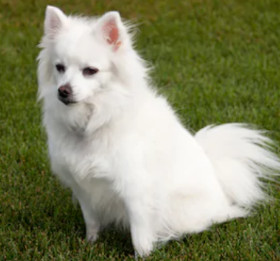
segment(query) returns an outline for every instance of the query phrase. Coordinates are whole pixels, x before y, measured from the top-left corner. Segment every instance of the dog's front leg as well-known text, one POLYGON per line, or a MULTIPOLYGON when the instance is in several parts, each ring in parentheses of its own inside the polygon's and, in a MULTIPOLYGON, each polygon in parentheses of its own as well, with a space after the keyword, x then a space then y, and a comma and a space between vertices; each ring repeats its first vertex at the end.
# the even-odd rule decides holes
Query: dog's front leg
POLYGON ((155 232, 155 228, 152 224, 153 218, 152 210, 149 206, 149 202, 145 202, 145 198, 143 201, 143 195, 139 195, 136 199, 128 202, 127 206, 130 222, 130 229, 132 240, 133 245, 137 256, 137 252, 141 256, 148 256, 153 249, 153 244, 156 240, 155 232))
POLYGON ((92 206, 87 205, 84 201, 80 200, 80 204, 84 219, 86 227, 86 238, 89 242, 93 243, 97 240, 100 227, 100 223, 97 218, 93 211, 92 206))

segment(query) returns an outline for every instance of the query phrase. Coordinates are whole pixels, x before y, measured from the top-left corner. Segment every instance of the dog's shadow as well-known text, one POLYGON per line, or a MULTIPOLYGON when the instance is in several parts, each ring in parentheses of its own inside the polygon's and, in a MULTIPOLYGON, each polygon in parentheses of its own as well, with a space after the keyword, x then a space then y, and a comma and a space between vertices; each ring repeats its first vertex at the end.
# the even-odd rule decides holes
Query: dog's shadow
POLYGON ((96 251, 104 253, 109 258, 116 257, 122 257, 122 261, 125 257, 127 258, 129 257, 133 258, 134 256, 134 252, 129 231, 116 229, 114 226, 111 226, 101 231, 100 235, 98 239, 95 243, 96 251))

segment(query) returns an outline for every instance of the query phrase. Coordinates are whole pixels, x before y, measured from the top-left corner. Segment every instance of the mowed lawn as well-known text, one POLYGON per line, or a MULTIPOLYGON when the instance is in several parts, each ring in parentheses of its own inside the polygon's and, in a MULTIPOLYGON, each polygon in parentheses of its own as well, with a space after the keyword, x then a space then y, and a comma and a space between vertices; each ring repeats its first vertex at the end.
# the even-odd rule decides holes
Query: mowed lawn
MULTIPOLYGON (((43 29, 44 10, 47 4, 57 5, 69 14, 99 15, 110 10, 118 10, 124 18, 131 20, 137 24, 137 40, 136 47, 144 58, 152 64, 151 76, 160 93, 166 95, 185 125, 194 132, 208 124, 230 122, 247 122, 269 131, 269 136, 280 143, 280 6, 279 0, 193 0, 185 1, 163 0, 158 1, 110 0, 103 1, 83 0, 41 1, 29 0, 0 0, 0 260, 134 260, 134 255, 129 233, 110 229, 104 231, 95 245, 89 245, 85 240, 85 227, 79 207, 74 207, 69 190, 63 188, 50 171, 46 145, 46 136, 41 124, 40 104, 36 102, 37 85, 36 74, 38 45, 43 29)), ((258 206, 252 216, 213 226, 209 231, 193 235, 188 235, 181 240, 171 242, 157 250, 146 260, 280 260, 280 201, 279 185, 274 182, 269 182, 268 187, 269 196, 276 198, 267 204, 258 206)), ((278 145, 275 152, 280 153, 278 145)))

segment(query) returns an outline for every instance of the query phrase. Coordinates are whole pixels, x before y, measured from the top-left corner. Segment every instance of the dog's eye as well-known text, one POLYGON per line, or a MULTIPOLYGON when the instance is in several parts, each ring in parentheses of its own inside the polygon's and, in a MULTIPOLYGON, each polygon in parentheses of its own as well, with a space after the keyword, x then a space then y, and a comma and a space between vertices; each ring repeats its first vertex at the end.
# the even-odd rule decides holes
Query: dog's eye
POLYGON ((56 64, 56 68, 59 73, 64 73, 65 71, 65 66, 62 64, 56 64))
POLYGON ((98 70, 97 68, 87 67, 83 69, 82 72, 84 76, 90 76, 95 74, 99 71, 98 70))

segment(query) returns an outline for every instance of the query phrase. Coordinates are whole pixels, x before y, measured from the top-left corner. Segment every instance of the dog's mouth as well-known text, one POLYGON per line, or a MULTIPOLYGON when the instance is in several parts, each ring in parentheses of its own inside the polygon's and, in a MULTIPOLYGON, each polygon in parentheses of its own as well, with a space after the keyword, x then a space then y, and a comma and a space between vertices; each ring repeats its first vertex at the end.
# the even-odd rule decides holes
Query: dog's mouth
POLYGON ((63 103, 66 105, 69 105, 77 103, 77 101, 76 101, 71 97, 63 97, 59 95, 58 94, 58 99, 63 103))

